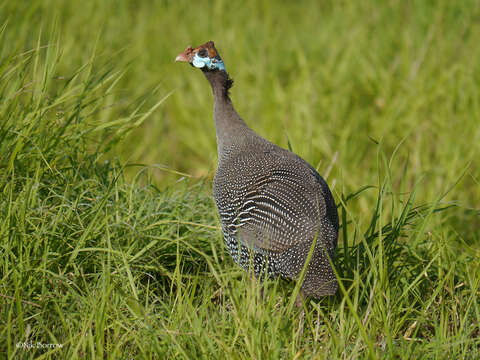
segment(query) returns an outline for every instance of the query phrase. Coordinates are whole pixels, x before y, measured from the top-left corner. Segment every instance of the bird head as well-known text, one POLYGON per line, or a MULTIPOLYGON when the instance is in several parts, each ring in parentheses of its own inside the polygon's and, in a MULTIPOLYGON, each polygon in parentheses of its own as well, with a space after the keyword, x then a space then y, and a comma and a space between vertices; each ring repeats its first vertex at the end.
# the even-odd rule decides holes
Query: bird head
POLYGON ((185 51, 181 53, 176 57, 175 61, 184 62, 188 62, 193 66, 201 69, 205 71, 225 70, 224 64, 220 56, 215 48, 213 41, 209 41, 204 44, 199 46, 195 48, 188 46, 185 51))

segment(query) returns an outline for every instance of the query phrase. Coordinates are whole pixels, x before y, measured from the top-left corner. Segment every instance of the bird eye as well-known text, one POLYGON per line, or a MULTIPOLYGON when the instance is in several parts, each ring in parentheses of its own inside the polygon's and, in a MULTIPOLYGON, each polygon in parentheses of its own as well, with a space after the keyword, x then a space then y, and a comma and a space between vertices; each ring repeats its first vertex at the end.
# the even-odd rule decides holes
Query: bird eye
POLYGON ((198 51, 198 55, 201 57, 207 57, 208 55, 208 54, 207 50, 203 48, 204 49, 202 49, 198 51))

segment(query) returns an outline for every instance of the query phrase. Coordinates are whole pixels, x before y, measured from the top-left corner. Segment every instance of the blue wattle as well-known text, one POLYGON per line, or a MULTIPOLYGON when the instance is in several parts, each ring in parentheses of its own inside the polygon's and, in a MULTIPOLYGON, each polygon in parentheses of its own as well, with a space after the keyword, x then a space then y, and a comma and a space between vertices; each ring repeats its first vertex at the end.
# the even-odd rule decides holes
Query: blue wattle
POLYGON ((217 58, 212 59, 208 57, 199 57, 197 52, 194 56, 192 63, 195 67, 200 68, 206 67, 211 70, 215 69, 220 70, 225 70, 225 68, 224 64, 222 60, 217 58))

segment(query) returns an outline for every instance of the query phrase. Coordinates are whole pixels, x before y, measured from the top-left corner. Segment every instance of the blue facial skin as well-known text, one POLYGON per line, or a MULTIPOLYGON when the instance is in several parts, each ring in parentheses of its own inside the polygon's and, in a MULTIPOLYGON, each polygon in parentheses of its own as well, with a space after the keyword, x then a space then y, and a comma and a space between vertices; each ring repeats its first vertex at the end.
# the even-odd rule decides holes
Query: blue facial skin
POLYGON ((197 52, 194 56, 192 63, 195 67, 200 68, 206 67, 211 70, 225 70, 225 68, 224 64, 222 60, 217 58, 212 59, 207 56, 208 57, 200 57, 197 52))

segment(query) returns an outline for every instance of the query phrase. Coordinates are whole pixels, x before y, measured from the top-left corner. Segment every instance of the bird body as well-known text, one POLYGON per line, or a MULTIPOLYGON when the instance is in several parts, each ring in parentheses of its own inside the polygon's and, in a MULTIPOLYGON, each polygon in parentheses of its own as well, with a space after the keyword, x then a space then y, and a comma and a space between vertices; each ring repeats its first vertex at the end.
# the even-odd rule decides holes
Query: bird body
POLYGON ((208 42, 194 49, 190 47, 178 56, 176 61, 186 61, 202 69, 212 88, 214 99, 214 117, 217 139, 218 165, 213 185, 213 194, 219 215, 226 246, 234 261, 246 270, 250 270, 259 278, 266 276, 272 277, 281 276, 294 279, 298 278, 305 264, 309 252, 313 251, 301 288, 303 295, 317 297, 335 294, 338 285, 331 264, 334 260, 339 225, 335 202, 326 182, 311 166, 297 155, 270 142, 254 132, 236 112, 228 94, 233 82, 225 71, 225 67, 212 42, 208 42))

